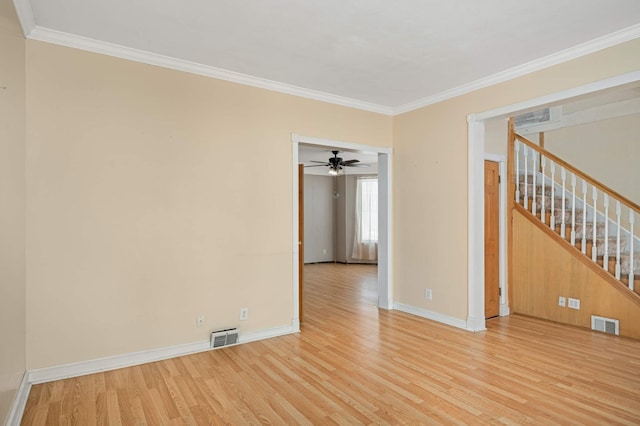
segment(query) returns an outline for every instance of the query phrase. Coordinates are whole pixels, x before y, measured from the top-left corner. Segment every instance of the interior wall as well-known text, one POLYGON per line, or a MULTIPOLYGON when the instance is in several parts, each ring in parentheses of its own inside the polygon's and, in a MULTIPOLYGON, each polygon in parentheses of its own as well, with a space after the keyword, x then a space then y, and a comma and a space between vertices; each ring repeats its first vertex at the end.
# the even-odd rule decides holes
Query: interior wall
POLYGON ((633 114, 625 116, 578 125, 550 131, 545 133, 545 149, 582 170, 597 180, 608 186, 637 204, 640 204, 640 145, 640 114, 633 114))
POLYGON ((409 305, 456 319, 465 320, 468 314, 468 187, 467 171, 468 153, 467 144, 468 136, 467 115, 473 113, 480 113, 626 73, 640 70, 640 40, 634 40, 558 65, 537 72, 397 116, 394 120, 394 229, 394 298, 396 302, 409 305), (424 299, 425 288, 432 288, 433 300, 424 299))
POLYGON ((0 197, 2 204, 0 211, 0 335, 2 339, 0 346, 0 423, 4 424, 7 417, 25 371, 25 332, 26 328, 25 305, 25 96, 25 41, 12 4, 11 0, 0 0, 0 197))
POLYGON ((333 262, 335 258, 334 253, 336 231, 335 226, 336 213, 335 208, 335 201, 333 196, 335 180, 333 176, 305 175, 304 180, 304 263, 327 262, 333 262))
POLYGON ((291 158, 291 133, 383 147, 392 146, 392 121, 391 117, 31 40, 27 42, 27 271, 27 368, 35 369, 180 344, 208 340, 210 330, 239 325, 241 334, 291 325, 293 316, 292 177, 291 158), (239 322, 239 308, 249 307, 249 320, 239 322), (197 314, 206 315, 205 328, 196 328, 197 314))

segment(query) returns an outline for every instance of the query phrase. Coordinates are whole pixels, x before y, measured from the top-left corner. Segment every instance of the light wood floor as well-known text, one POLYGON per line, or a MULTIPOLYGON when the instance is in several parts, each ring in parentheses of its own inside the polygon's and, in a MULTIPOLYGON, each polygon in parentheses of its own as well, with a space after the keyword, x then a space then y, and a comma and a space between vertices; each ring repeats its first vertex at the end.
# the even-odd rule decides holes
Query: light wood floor
POLYGON ((124 369, 33 386, 22 424, 204 425, 209 424, 314 424, 318 425, 341 424, 572 424, 640 424, 640 342, 611 336, 516 315, 490 320, 487 331, 474 334, 399 312, 376 309, 375 266, 322 264, 306 266, 305 321, 301 333, 124 369))

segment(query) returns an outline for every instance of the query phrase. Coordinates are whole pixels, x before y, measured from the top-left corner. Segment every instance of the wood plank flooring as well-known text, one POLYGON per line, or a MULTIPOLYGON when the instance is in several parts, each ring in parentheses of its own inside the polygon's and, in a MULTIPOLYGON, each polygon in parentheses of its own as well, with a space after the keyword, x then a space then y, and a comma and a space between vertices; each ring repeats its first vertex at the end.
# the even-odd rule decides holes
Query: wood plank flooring
POLYGON ((305 320, 300 333, 113 371, 33 386, 23 419, 23 425, 124 425, 293 424, 297 425, 364 424, 527 424, 594 425, 611 424, 640 425, 640 342, 516 315, 489 320, 487 332, 471 333, 399 312, 376 309, 375 266, 319 264, 305 266, 305 320))

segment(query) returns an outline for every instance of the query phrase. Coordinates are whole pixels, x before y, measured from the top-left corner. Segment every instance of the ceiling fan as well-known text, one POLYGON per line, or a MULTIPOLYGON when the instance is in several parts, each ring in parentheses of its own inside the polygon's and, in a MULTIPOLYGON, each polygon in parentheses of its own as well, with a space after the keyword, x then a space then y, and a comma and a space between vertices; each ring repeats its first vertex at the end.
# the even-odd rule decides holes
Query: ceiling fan
POLYGON ((305 167, 329 167, 329 175, 338 175, 344 167, 370 167, 370 164, 362 163, 356 159, 348 160, 344 161, 341 157, 338 157, 339 151, 335 150, 331 152, 335 155, 327 160, 327 162, 311 160, 310 162, 315 163, 319 163, 321 164, 309 165, 305 165, 305 167))

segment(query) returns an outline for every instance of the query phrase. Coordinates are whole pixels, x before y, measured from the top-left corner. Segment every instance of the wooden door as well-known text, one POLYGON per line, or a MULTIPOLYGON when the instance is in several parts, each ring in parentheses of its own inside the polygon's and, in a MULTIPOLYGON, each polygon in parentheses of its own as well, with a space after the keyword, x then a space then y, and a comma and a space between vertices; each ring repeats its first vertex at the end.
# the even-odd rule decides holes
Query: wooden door
POLYGON ((299 224, 298 228, 299 236, 299 290, 299 321, 303 322, 303 290, 304 268, 304 165, 299 163, 298 170, 298 195, 299 199, 298 212, 298 220, 299 224))
POLYGON ((485 318, 491 318, 499 315, 500 299, 499 274, 499 163, 491 161, 485 161, 485 259, 485 318))

